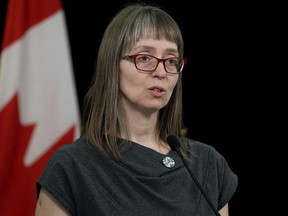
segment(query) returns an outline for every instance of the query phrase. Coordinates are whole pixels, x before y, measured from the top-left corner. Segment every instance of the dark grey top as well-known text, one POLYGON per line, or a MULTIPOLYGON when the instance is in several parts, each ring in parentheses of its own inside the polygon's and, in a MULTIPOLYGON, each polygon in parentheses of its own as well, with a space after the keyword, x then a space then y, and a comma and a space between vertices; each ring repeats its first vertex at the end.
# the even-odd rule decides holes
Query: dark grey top
MULTIPOLYGON (((44 171, 37 182, 37 194, 42 186, 49 192, 73 215, 86 216, 84 215, 111 216, 195 216, 214 216, 213 211, 193 180, 176 151, 172 150, 166 155, 161 154, 151 149, 133 142, 131 148, 124 152, 122 160, 118 163, 110 158, 105 156, 98 150, 88 145, 84 136, 73 143, 62 147, 53 154, 44 171), (175 166, 171 168, 164 166, 162 161, 165 156, 171 157, 175 162, 175 166)), ((230 200, 236 189, 238 181, 237 177, 230 169, 224 157, 217 152, 212 146, 193 140, 187 139, 189 146, 196 157, 189 162, 189 166, 215 206, 219 210, 230 200)))

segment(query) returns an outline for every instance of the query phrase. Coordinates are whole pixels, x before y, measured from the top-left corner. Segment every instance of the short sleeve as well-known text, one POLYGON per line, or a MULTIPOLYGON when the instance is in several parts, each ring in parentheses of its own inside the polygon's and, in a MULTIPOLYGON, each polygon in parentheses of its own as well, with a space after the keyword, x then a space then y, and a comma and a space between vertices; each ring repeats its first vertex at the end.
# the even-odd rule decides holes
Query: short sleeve
POLYGON ((74 207, 74 203, 72 199, 72 190, 71 190, 73 182, 70 180, 74 177, 68 171, 73 164, 73 162, 70 158, 63 150, 64 149, 60 149, 52 155, 39 179, 36 181, 37 194, 38 197, 41 187, 42 187, 48 191, 52 196, 62 204, 65 209, 73 215, 75 211, 74 207))

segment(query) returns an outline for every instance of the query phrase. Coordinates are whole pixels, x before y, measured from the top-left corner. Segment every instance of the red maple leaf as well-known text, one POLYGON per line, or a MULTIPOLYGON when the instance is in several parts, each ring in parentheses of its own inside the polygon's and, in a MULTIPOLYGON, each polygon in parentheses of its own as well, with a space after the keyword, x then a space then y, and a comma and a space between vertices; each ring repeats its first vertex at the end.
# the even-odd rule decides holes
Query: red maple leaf
POLYGON ((22 125, 19 118, 18 98, 17 93, 4 108, 0 112, 0 208, 1 216, 34 216, 37 198, 36 187, 36 181, 42 172, 52 153, 57 149, 64 144, 73 142, 74 137, 75 125, 70 128, 59 140, 52 144, 50 149, 39 159, 35 163, 28 167, 24 165, 24 157, 32 135, 34 130, 37 125, 33 123, 29 125, 22 125))

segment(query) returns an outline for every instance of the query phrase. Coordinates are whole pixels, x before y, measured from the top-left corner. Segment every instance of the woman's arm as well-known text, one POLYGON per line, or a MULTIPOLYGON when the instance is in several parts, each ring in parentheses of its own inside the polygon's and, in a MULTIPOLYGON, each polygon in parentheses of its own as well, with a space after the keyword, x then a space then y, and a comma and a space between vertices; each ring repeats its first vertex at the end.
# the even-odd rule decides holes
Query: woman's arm
POLYGON ((228 202, 219 212, 221 215, 222 216, 229 216, 228 206, 228 202))
POLYGON ((35 215, 36 216, 52 216, 50 215, 57 216, 68 216, 70 215, 64 207, 48 192, 43 188, 41 188, 36 206, 35 215))

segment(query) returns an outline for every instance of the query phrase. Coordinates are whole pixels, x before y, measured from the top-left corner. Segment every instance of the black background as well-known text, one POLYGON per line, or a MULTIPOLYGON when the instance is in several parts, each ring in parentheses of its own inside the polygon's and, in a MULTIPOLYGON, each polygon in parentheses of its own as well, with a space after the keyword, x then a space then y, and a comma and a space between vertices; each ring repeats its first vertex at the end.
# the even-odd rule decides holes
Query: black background
MULTIPOLYGON (((184 116, 186 125, 189 129, 189 136, 212 145, 226 158, 231 168, 239 176, 239 185, 235 195, 230 202, 230 215, 234 216, 255 215, 261 212, 268 213, 277 194, 281 192, 279 186, 283 180, 282 169, 284 159, 282 155, 286 143, 287 146, 287 109, 286 84, 282 77, 283 71, 278 75, 279 70, 272 62, 273 56, 267 50, 271 49, 270 39, 267 35, 271 29, 269 13, 262 14, 260 6, 249 3, 229 1, 187 1, 181 0, 167 1, 143 1, 143 2, 161 5, 175 18, 183 32, 185 48, 185 57, 189 60, 183 72, 184 82, 184 116)), ((80 107, 84 95, 91 81, 96 54, 103 33, 108 23, 116 11, 124 4, 133 1, 115 0, 106 0, 100 3, 89 1, 64 0, 63 3, 66 16, 80 107)), ((7 0, 1 0, 1 33, 3 30, 7 0)))

